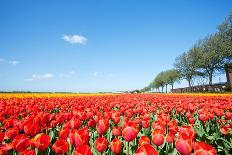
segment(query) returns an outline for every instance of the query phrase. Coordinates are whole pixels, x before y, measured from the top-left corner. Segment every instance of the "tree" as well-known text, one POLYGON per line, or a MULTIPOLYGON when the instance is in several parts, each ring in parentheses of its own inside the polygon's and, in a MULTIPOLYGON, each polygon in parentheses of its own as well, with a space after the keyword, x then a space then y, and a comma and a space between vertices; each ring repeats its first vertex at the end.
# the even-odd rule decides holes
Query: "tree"
POLYGON ((167 70, 166 72, 167 80, 168 84, 170 84, 173 90, 174 83, 178 81, 179 81, 180 77, 180 75, 179 71, 178 71, 175 69, 170 69, 172 70, 167 70))
POLYGON ((221 50, 223 51, 221 51, 225 56, 226 57, 231 60, 232 56, 232 11, 222 24, 220 24, 218 28, 219 32, 218 33, 221 39, 221 50))
POLYGON ((157 86, 158 88, 161 87, 162 91, 163 94, 163 89, 165 85, 164 74, 164 72, 160 72, 155 78, 153 82, 156 88, 157 86))
POLYGON ((204 75, 208 77, 209 86, 210 85, 212 85, 212 79, 216 72, 220 73, 224 71, 224 65, 230 61, 228 56, 226 53, 228 52, 222 52, 224 51, 223 49, 221 37, 218 33, 216 33, 214 34, 209 36, 205 38, 202 42, 202 43, 198 49, 199 49, 197 55, 198 55, 198 59, 197 63, 198 71, 202 72, 204 75))
POLYGON ((151 89, 149 86, 149 85, 145 87, 140 90, 142 92, 150 91, 151 89))
POLYGON ((195 75, 196 77, 197 73, 196 68, 197 70, 196 62, 197 60, 194 54, 192 54, 189 52, 185 52, 179 56, 175 59, 175 64, 174 62, 175 69, 179 72, 180 76, 182 79, 186 79, 190 88, 192 89, 193 81, 195 75))

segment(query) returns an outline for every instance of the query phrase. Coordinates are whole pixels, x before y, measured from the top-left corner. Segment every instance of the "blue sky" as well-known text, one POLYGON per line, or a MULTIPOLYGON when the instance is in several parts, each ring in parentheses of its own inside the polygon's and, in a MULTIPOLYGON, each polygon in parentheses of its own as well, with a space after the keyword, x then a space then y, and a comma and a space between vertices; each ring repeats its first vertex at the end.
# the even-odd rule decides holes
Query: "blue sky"
MULTIPOLYGON (((194 0, 190 1, 182 0, 175 1, 171 0, 100 0, 74 0, 61 1, 53 0, 22 1, 14 0, 0 0, 0 7, 0 90, 7 91, 17 90, 44 91, 67 91, 86 92, 132 90, 143 87, 153 80, 156 74, 163 70, 172 68, 175 58, 181 53, 186 51, 199 39, 217 30, 217 26, 224 20, 231 10, 232 6, 232 1, 226 0, 194 0)), ((175 86, 183 86, 187 83, 183 82, 175 86)), ((214 82, 218 82, 218 77, 216 77, 214 82)))

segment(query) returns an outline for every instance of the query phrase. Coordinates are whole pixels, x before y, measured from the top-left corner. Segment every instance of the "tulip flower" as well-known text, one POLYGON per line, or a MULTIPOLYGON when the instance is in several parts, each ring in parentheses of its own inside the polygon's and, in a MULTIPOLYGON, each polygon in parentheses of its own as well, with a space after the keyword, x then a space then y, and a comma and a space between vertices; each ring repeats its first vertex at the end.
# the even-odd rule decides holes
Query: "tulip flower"
POLYGON ((25 133, 26 134, 30 136, 34 136, 38 133, 40 129, 38 124, 33 120, 31 121, 29 121, 25 124, 24 125, 23 129, 25 133))
POLYGON ((4 132, 0 132, 0 143, 3 141, 5 134, 4 132))
POLYGON ((68 128, 63 128, 59 131, 58 135, 60 140, 61 139, 67 140, 67 139, 69 135, 70 129, 68 128))
POLYGON ((107 139, 104 137, 100 137, 96 139, 94 143, 95 148, 98 152, 102 153, 103 152, 107 149, 108 145, 107 139))
POLYGON ((225 126, 221 126, 223 127, 220 127, 220 132, 225 135, 227 135, 229 132, 229 127, 225 126))
POLYGON ((156 145, 157 146, 159 146, 163 144, 164 142, 164 135, 159 133, 155 133, 157 134, 152 134, 152 143, 156 145))
POLYGON ((28 150, 24 150, 22 153, 21 151, 19 155, 36 155, 36 154, 35 150, 31 150, 27 149, 28 150))
POLYGON ((142 121, 142 127, 144 128, 148 128, 149 126, 149 124, 150 122, 146 120, 147 121, 142 121))
POLYGON ((121 152, 122 148, 122 143, 118 138, 114 138, 111 142, 110 147, 111 151, 115 154, 119 154, 121 152))
POLYGON ((150 139, 149 138, 145 136, 141 136, 139 140, 139 146, 146 145, 146 144, 150 144, 150 139))
POLYGON ((122 135, 124 139, 128 142, 132 141, 133 140, 137 137, 138 131, 139 133, 137 125, 133 122, 131 121, 127 121, 129 122, 124 122, 123 126, 122 135))
POLYGON ((174 141, 175 137, 173 134, 167 134, 166 136, 166 140, 168 143, 172 143, 174 141))
POLYGON ((216 155, 217 153, 215 148, 211 145, 207 144, 204 142, 195 142, 194 149, 194 155, 216 155))
POLYGON ((12 149, 12 146, 7 144, 1 144, 0 147, 0 155, 7 155, 8 153, 7 152, 12 149))
POLYGON ((192 140, 190 139, 185 140, 183 139, 177 139, 175 142, 175 146, 178 152, 182 155, 190 155, 192 151, 192 140))
POLYGON ((158 152, 154 149, 156 148, 154 148, 149 144, 145 144, 147 145, 143 145, 141 146, 137 149, 135 154, 133 155, 158 155, 158 152))
POLYGON ((32 139, 32 145, 37 148, 39 149, 37 150, 44 151, 48 148, 48 147, 50 143, 51 139, 51 137, 49 135, 42 133, 38 134, 32 139))
POLYGON ((55 140, 57 141, 53 144, 52 149, 56 154, 63 154, 68 152, 69 146, 68 142, 62 139, 57 139, 59 140, 55 140))
POLYGON ((89 140, 89 132, 87 128, 83 128, 78 130, 76 129, 72 129, 70 133, 70 140, 72 144, 74 144, 75 147, 82 146, 80 145, 88 144, 89 140))
POLYGON ((102 119, 98 121, 97 128, 98 134, 101 135, 103 134, 108 130, 109 126, 109 120, 107 119, 102 119))
POLYGON ((121 128, 118 126, 114 126, 111 132, 112 132, 113 135, 117 137, 117 136, 121 136, 121 128))
POLYGON ((89 146, 87 145, 83 145, 76 147, 73 153, 73 155, 92 155, 92 152, 89 146))
POLYGON ((69 121, 71 129, 72 128, 79 129, 77 128, 81 127, 82 124, 80 120, 76 118, 74 118, 69 121))
POLYGON ((14 138, 12 142, 13 146, 14 149, 19 152, 22 152, 27 149, 30 145, 30 140, 28 136, 24 134, 19 134, 21 135, 18 135, 14 138))
POLYGON ((8 129, 5 133, 5 137, 9 139, 13 139, 15 137, 19 134, 19 129, 15 127, 13 128, 8 129))
POLYGON ((181 128, 180 126, 179 133, 179 137, 185 139, 189 139, 194 140, 196 135, 196 133, 192 128, 191 126, 182 126, 181 128))

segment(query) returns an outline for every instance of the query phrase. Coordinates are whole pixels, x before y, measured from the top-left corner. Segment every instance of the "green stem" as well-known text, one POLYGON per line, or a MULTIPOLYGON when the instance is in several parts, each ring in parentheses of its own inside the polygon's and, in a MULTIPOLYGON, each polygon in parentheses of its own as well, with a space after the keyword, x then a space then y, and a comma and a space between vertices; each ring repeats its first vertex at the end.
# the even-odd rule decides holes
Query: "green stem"
POLYGON ((166 147, 165 148, 166 154, 168 155, 169 149, 169 144, 167 143, 165 143, 166 147))
POLYGON ((129 155, 129 142, 127 142, 127 155, 129 155))

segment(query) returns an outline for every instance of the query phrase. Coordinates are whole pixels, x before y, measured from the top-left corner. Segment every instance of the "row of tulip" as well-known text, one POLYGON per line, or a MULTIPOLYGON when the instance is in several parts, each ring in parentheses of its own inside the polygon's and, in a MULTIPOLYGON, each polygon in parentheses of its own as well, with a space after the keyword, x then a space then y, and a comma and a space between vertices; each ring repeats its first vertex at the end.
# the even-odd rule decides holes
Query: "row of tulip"
POLYGON ((58 154, 76 155, 107 154, 145 155, 166 154, 175 154, 188 155, 193 153, 199 155, 230 154, 232 150, 232 96, 226 95, 185 95, 171 94, 167 95, 157 94, 121 94, 123 95, 79 96, 53 96, 33 97, 29 96, 21 97, 14 96, 8 97, 4 95, 0 96, 0 155, 11 154, 29 155, 58 154))

